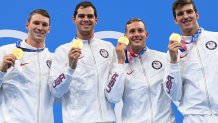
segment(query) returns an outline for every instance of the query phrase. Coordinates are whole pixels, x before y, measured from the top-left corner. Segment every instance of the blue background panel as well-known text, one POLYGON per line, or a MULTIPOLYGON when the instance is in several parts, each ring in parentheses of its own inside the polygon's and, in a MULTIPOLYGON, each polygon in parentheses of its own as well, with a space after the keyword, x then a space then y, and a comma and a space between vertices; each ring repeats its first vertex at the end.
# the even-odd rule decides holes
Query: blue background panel
MULTIPOLYGON (((171 7, 173 0, 133 0, 91 0, 97 8, 98 18, 98 22, 95 29, 95 32, 108 31, 114 31, 124 33, 125 25, 129 19, 134 17, 138 17, 144 20, 146 24, 149 35, 147 42, 149 48, 165 52, 167 51, 167 48, 169 36, 172 32, 180 32, 179 28, 175 25, 172 13, 171 7)), ((17 38, 6 37, 2 36, 1 30, 10 29, 19 31, 27 33, 25 26, 28 16, 31 11, 35 9, 40 8, 44 9, 48 11, 51 17, 51 31, 46 40, 46 44, 48 48, 52 51, 61 44, 71 41, 75 34, 75 26, 72 22, 72 17, 75 6, 82 0, 67 0, 63 1, 59 0, 35 0, 29 1, 21 0, 17 1, 13 0, 1 0, 0 15, 0 46, 7 44, 16 42, 17 38)), ((218 14, 216 13, 218 10, 218 0, 195 0, 200 16, 199 22, 200 26, 207 30, 218 31, 218 14)), ((61 108, 60 104, 55 104, 54 107, 55 119, 55 123, 61 123, 61 108)), ((182 118, 181 114, 177 111, 174 105, 177 123, 182 123, 182 118)), ((112 39, 107 39, 115 45, 117 40, 112 39)))

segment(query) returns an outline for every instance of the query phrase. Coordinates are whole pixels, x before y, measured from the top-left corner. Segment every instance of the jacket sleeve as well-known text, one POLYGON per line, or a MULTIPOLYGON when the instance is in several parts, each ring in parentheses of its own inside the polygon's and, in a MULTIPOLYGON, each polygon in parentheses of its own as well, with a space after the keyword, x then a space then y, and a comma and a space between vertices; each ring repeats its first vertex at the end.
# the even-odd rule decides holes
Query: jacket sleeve
POLYGON ((122 99, 124 88, 125 77, 124 72, 124 64, 120 64, 114 63, 112 68, 110 74, 108 81, 105 88, 105 94, 108 101, 112 103, 116 103, 120 101, 122 99))
MULTIPOLYGON (((1 64, 3 60, 4 55, 2 47, 0 47, 0 66, 1 68, 1 64)), ((0 88, 2 86, 3 78, 5 74, 5 72, 1 72, 0 70, 0 88)))
POLYGON ((166 93, 169 97, 171 100, 175 101, 179 101, 181 100, 182 92, 182 88, 183 88, 181 76, 180 67, 178 63, 176 64, 172 64, 168 62, 168 63, 165 64, 164 77, 163 79, 164 89, 166 93))
POLYGON ((0 88, 2 86, 3 78, 5 74, 5 73, 0 71, 0 88))
POLYGON ((64 94, 68 92, 74 71, 74 69, 71 69, 68 65, 68 53, 64 47, 60 47, 55 50, 54 58, 52 59, 51 72, 50 70, 49 83, 49 87, 51 92, 54 96, 59 98, 63 96, 64 94))

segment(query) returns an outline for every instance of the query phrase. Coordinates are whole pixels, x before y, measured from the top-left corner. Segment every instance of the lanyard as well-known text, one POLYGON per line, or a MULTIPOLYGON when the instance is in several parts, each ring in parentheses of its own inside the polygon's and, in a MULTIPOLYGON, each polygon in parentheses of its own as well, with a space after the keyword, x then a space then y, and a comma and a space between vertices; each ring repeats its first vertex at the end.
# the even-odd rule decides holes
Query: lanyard
POLYGON ((25 52, 40 52, 44 50, 44 47, 43 49, 39 49, 33 50, 35 49, 30 49, 24 48, 19 45, 21 45, 21 41, 19 39, 16 43, 16 47, 21 49, 25 52))
POLYGON ((204 28, 199 28, 197 32, 193 35, 190 42, 189 43, 185 42, 184 37, 183 39, 183 35, 182 38, 181 43, 183 48, 180 49, 181 52, 185 52, 187 49, 186 44, 191 44, 196 42, 198 38, 201 33, 201 32, 203 29, 204 28))
POLYGON ((138 53, 140 54, 135 54, 128 46, 126 50, 125 48, 125 52, 126 58, 125 63, 130 63, 128 62, 132 59, 130 58, 135 58, 136 57, 141 58, 145 51, 146 52, 147 51, 147 47, 145 47, 138 53), (127 51, 129 51, 129 56, 127 52, 127 51))
POLYGON ((187 54, 188 56, 188 54, 192 49, 194 45, 195 41, 196 42, 200 35, 203 29, 203 28, 200 27, 197 32, 193 35, 190 42, 185 42, 184 37, 183 39, 183 35, 182 38, 181 43, 182 47, 183 48, 179 49, 182 53, 180 57, 181 58, 185 57, 187 54), (186 45, 189 44, 190 44, 189 51, 186 45))

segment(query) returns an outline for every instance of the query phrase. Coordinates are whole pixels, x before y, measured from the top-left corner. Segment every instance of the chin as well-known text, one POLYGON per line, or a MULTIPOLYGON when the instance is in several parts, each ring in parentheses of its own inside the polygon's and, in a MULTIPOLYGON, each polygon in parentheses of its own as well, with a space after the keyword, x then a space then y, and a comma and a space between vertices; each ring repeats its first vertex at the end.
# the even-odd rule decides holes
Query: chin
POLYGON ((34 40, 38 42, 40 42, 44 41, 44 38, 35 38, 34 40))
POLYGON ((89 31, 85 30, 87 31, 82 31, 82 34, 87 35, 91 34, 91 31, 87 30, 89 31))

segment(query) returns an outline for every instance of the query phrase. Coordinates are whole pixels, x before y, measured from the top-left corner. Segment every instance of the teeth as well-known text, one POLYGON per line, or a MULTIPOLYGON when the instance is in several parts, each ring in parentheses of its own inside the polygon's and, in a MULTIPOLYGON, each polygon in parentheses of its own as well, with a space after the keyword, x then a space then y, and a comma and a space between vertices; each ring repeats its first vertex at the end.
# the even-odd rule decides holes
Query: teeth
POLYGON ((81 25, 87 26, 91 25, 91 23, 83 22, 82 21, 81 25))
POLYGON ((192 22, 190 21, 192 20, 187 20, 187 19, 182 22, 185 24, 192 22))
POLYGON ((141 39, 135 39, 132 41, 141 41, 141 39))
POLYGON ((43 32, 39 31, 35 31, 36 34, 45 34, 43 32))

